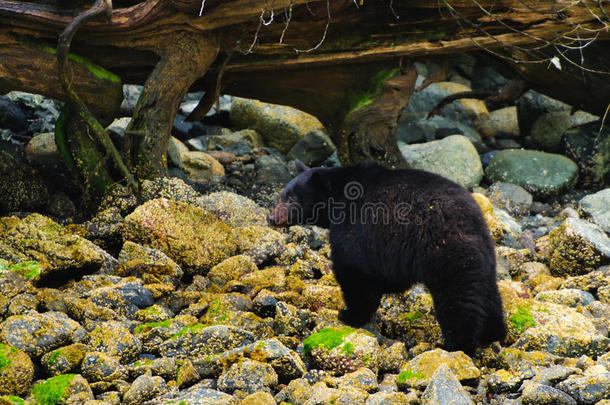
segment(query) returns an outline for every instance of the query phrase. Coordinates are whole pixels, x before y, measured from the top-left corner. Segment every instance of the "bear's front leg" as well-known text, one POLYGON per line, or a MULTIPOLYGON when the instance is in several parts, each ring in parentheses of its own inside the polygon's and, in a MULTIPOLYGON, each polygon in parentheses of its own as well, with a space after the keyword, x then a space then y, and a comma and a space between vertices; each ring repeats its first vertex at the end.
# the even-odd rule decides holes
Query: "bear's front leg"
POLYGON ((346 272, 340 272, 335 274, 342 290, 343 296, 346 306, 344 309, 339 312, 339 320, 347 325, 355 327, 360 327, 368 322, 376 311, 380 303, 382 294, 375 286, 375 284, 365 277, 359 276, 358 271, 346 272))

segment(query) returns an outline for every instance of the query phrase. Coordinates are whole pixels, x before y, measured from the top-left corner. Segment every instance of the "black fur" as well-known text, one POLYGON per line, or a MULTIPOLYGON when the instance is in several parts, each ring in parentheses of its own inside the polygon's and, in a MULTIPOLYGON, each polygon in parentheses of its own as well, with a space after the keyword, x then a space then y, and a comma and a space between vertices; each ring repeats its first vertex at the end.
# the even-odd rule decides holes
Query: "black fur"
POLYGON ((372 162, 339 168, 309 168, 297 166, 302 172, 286 186, 279 204, 269 218, 275 225, 313 224, 330 229, 331 255, 334 273, 343 293, 346 306, 340 313, 340 321, 353 326, 360 326, 367 322, 378 307, 382 294, 392 292, 402 292, 418 282, 424 283, 433 296, 436 317, 442 329, 445 349, 472 353, 476 348, 505 338, 506 331, 501 301, 496 282, 494 245, 479 207, 467 190, 455 183, 440 176, 420 170, 389 170, 372 162), (339 218, 341 211, 346 215, 344 219, 339 218))

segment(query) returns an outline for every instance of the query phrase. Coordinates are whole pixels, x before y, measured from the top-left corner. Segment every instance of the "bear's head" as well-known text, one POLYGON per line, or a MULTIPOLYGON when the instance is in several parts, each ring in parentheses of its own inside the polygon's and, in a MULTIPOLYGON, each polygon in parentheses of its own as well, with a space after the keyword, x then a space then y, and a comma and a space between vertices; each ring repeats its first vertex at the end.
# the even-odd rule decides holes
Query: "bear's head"
POLYGON ((329 169, 317 168, 309 168, 298 159, 295 161, 297 170, 297 176, 290 181, 286 186, 281 195, 280 201, 272 211, 269 216, 269 221, 271 225, 284 227, 295 225, 315 225, 326 227, 328 222, 327 207, 330 185, 328 176, 326 172, 329 169))

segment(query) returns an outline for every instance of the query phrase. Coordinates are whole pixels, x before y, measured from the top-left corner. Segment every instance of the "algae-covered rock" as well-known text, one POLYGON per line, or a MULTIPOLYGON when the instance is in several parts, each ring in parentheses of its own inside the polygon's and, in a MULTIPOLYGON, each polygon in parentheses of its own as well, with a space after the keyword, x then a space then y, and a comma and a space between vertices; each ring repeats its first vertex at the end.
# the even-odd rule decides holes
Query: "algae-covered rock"
POLYGON ((599 333, 590 319, 568 307, 547 302, 541 302, 533 300, 531 310, 531 318, 535 324, 523 332, 514 346, 525 350, 542 350, 555 355, 570 357, 577 357, 583 355, 596 356, 604 353, 608 344, 610 343, 610 339, 599 333))
POLYGON ((422 396, 422 403, 427 405, 440 404, 463 405, 475 405, 467 392, 464 389, 456 377, 449 368, 447 364, 440 364, 432 376, 422 396))
POLYGON ((441 336, 441 330, 434 316, 432 296, 424 291, 421 286, 416 286, 403 295, 386 295, 382 300, 375 319, 377 327, 386 336, 404 341, 408 348, 423 342, 432 343, 436 342, 441 336))
POLYGON ((209 383, 204 382, 195 385, 186 390, 171 392, 147 402, 147 405, 166 405, 170 404, 183 405, 235 405, 236 399, 231 395, 209 388, 209 383))
POLYGON ((84 357, 81 366, 82 374, 89 382, 104 381, 112 381, 118 379, 127 379, 127 369, 118 362, 117 359, 104 353, 98 352, 88 352, 84 357))
POLYGON ((399 386, 408 387, 423 387, 427 385, 441 364, 445 364, 457 379, 462 383, 472 384, 477 382, 481 375, 480 371, 469 357, 460 351, 456 352, 447 352, 441 349, 435 349, 418 355, 407 363, 397 378, 397 382, 399 386))
POLYGON ((28 393, 34 376, 34 366, 30 358, 27 354, 20 350, 8 345, 0 344, 0 395, 16 395, 21 396, 28 393))
POLYGON ((576 289, 559 289, 561 290, 549 291, 542 291, 535 296, 535 299, 539 301, 552 302, 557 304, 564 305, 574 308, 591 304, 595 299, 591 293, 576 289))
POLYGON ((179 265, 160 250, 146 247, 130 241, 126 241, 120 251, 118 261, 119 265, 115 268, 114 273, 121 276, 134 276, 142 278, 146 282, 165 282, 182 278, 183 272, 179 265))
POLYGON ((208 194, 200 198, 198 201, 202 208, 206 209, 213 213, 217 218, 233 227, 245 227, 255 225, 265 226, 267 223, 268 211, 256 204, 253 200, 235 193, 223 191, 208 194))
POLYGON ((188 151, 180 156, 184 167, 184 170, 187 174, 190 181, 205 181, 215 176, 224 176, 225 172, 224 167, 214 158, 205 152, 197 151, 188 151))
POLYGON ((142 375, 135 379, 125 394, 122 402, 126 405, 133 405, 140 404, 147 400, 155 398, 167 392, 167 385, 163 378, 158 376, 142 375))
POLYGON ((268 227, 252 225, 253 226, 239 227, 233 229, 234 239, 238 249, 239 253, 251 257, 254 262, 258 265, 273 257, 279 256, 285 250, 285 239, 282 234, 268 227))
POLYGON ((54 350, 47 353, 43 356, 40 361, 46 372, 50 375, 66 374, 76 371, 79 367, 85 355, 89 349, 87 346, 81 343, 75 343, 54 350))
POLYGON ((595 404, 604 399, 610 399, 610 372, 603 372, 598 374, 579 376, 572 376, 558 384, 557 388, 563 391, 576 399, 578 404, 590 405, 595 404))
POLYGON ((238 256, 233 256, 223 261, 215 266, 208 272, 207 277, 212 283, 222 288, 227 283, 232 280, 239 280, 244 275, 258 270, 256 265, 249 256, 243 255, 236 255, 238 256))
POLYGON ((139 207, 125 219, 124 238, 162 251, 179 264, 187 273, 192 274, 206 273, 215 265, 233 254, 236 247, 229 227, 218 219, 210 212, 198 207, 181 202, 161 198, 149 201, 139 207))
POLYGON ((312 130, 324 130, 323 126, 318 119, 308 114, 290 107, 265 103, 255 100, 235 98, 231 106, 230 114, 232 122, 238 127, 243 128, 255 129, 263 138, 266 145, 274 148, 283 153, 288 153, 297 141, 307 133, 312 130))
POLYGON ((192 326, 186 327, 181 330, 173 336, 165 341, 160 345, 159 349, 163 356, 190 357, 202 356, 219 353, 241 346, 253 343, 256 339, 252 333, 236 327, 222 325, 208 326, 197 324, 192 326))
POLYGON ((301 377, 306 371, 305 365, 299 356, 293 351, 289 349, 276 338, 271 339, 260 340, 248 345, 223 352, 218 359, 219 364, 226 368, 230 365, 243 359, 248 358, 266 363, 272 366, 282 382, 301 377))
POLYGON ((118 357, 119 361, 124 364, 135 361, 141 353, 142 347, 140 340, 136 337, 126 328, 118 322, 114 321, 110 321, 102 324, 91 331, 87 336, 87 343, 92 350, 101 352, 113 356, 118 357))
POLYGON ((346 326, 338 327, 324 328, 306 338, 303 342, 303 353, 311 359, 316 366, 335 374, 343 374, 354 371, 361 367, 377 368, 377 360, 379 349, 379 344, 376 338, 368 332, 360 329, 354 329, 346 326))
POLYGON ((502 150, 492 158, 485 173, 490 182, 505 182, 519 185, 539 199, 557 195, 575 186, 578 175, 578 168, 576 164, 566 157, 559 155, 530 150, 502 150))
POLYGON ((557 276, 570 275, 580 275, 594 270, 598 267, 606 262, 610 261, 610 238, 597 226, 579 218, 568 218, 556 229, 550 232, 549 239, 549 266, 552 274, 557 276))
POLYGON ((473 197, 481 209, 491 235, 495 242, 499 242, 503 238, 504 234, 500 220, 494 210, 493 206, 491 202, 487 197, 482 194, 478 193, 472 193, 473 197))
POLYGON ((86 239, 68 232, 60 225, 48 218, 38 214, 31 214, 22 220, 13 224, 11 228, 3 232, 3 237, 0 241, 0 257, 16 262, 36 261, 40 265, 41 277, 45 277, 51 274, 70 271, 76 275, 97 270, 104 264, 105 254, 103 250, 86 239))
POLYGON ((564 392, 551 386, 537 383, 525 383, 521 399, 522 403, 528 405, 576 405, 577 403, 574 399, 564 392))
POLYGON ((77 374, 61 374, 38 383, 32 387, 31 398, 35 404, 73 404, 80 403, 84 404, 88 400, 94 400, 93 394, 89 385, 83 377, 77 374))
POLYGON ((483 176, 483 170, 481 162, 477 152, 472 143, 465 136, 459 135, 452 135, 441 140, 428 142, 423 144, 406 145, 401 143, 399 146, 400 151, 405 159, 413 168, 425 170, 440 175, 453 181, 467 188, 471 188, 479 184, 483 176))
POLYGON ((64 313, 56 312, 48 312, 41 314, 32 311, 28 314, 11 316, 0 324, 0 342, 6 343, 32 356, 37 357, 41 356, 47 352, 61 346, 71 343, 73 340, 81 338, 85 333, 83 329, 78 323, 67 317, 64 313))
POLYGON ((278 377, 273 368, 268 364, 254 360, 248 359, 235 363, 224 373, 218 379, 218 388, 225 392, 232 393, 236 391, 240 391, 249 394, 260 391, 270 392, 272 388, 276 386, 278 382, 278 377))
POLYGON ((486 194, 494 205, 505 210, 512 215, 525 215, 529 214, 533 199, 532 195, 524 189, 524 188, 514 184, 502 182, 496 182, 489 187, 486 191, 486 194))

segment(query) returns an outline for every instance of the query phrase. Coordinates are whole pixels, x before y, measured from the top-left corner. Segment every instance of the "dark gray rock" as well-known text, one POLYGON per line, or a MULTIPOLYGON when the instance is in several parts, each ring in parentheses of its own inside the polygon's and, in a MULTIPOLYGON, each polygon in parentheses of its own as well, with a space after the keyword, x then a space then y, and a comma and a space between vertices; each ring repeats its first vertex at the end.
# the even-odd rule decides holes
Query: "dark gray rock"
POLYGON ((312 130, 306 134, 296 142, 287 155, 289 159, 298 159, 309 166, 317 166, 329 157, 335 150, 335 146, 329 136, 321 130, 312 130))
POLYGON ((576 405, 577 403, 573 398, 560 390, 549 386, 536 383, 528 383, 523 391, 521 398, 522 403, 525 405, 576 405))
POLYGON ((603 399, 610 399, 610 372, 601 373, 601 374, 582 376, 574 376, 567 379, 558 384, 557 387, 558 388, 577 400, 578 404, 587 405, 592 405, 603 399))

